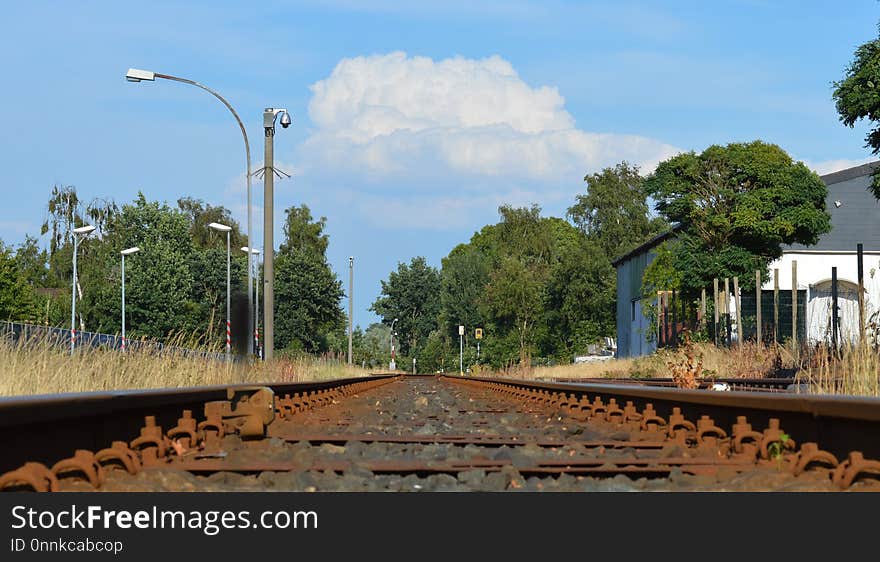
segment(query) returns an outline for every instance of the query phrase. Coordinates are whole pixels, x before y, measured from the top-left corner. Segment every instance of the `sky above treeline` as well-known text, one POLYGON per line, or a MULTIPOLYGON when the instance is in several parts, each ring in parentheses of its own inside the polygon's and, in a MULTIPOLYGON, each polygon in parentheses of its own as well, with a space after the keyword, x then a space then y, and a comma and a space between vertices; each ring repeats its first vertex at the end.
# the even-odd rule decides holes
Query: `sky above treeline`
MULTIPOLYGON (((830 94, 859 44, 877 37, 880 4, 873 0, 839 3, 779 1, 659 2, 467 1, 420 2, 323 0, 311 2, 21 2, 5 5, 1 39, 0 150, 0 240, 13 245, 38 232, 52 185, 74 185, 85 201, 100 197, 128 203, 142 190, 147 197, 171 203, 186 195, 231 209, 244 228, 246 224, 245 158, 241 134, 227 109, 203 90, 172 82, 127 83, 124 74, 130 66, 188 78, 215 88, 231 102, 246 123, 255 170, 263 163, 262 109, 287 107, 294 126, 276 131, 275 165, 293 177, 275 183, 276 243, 280 242, 282 210, 292 205, 308 204, 315 216, 326 216, 330 263, 347 285, 348 256, 355 256, 355 323, 365 327, 377 319, 369 310, 390 270, 420 254, 438 268, 442 257, 484 225, 497 222, 499 204, 540 204, 547 215, 561 216, 584 189, 583 176, 625 159, 649 173, 656 163, 681 151, 701 151, 709 145, 758 139, 775 143, 822 174, 872 160, 864 144, 865 126, 849 129, 839 123, 830 94)), ((262 180, 254 179, 254 238, 262 246, 262 180)))

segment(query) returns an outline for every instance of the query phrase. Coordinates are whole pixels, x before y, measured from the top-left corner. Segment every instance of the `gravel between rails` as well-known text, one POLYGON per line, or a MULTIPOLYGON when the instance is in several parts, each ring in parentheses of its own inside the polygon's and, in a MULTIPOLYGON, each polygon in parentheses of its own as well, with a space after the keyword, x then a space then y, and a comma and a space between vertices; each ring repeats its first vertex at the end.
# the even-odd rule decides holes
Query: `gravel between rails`
MULTIPOLYGON (((660 446, 646 442, 644 434, 630 433, 610 424, 577 421, 561 416, 542 406, 520 402, 486 390, 464 387, 430 377, 410 377, 382 386, 337 403, 298 414, 289 420, 276 419, 269 427, 268 438, 246 443, 234 435, 223 438, 226 463, 288 462, 304 467, 326 464, 345 465, 341 470, 262 471, 255 475, 224 471, 204 476, 166 468, 145 470, 133 476, 117 471, 109 473, 101 491, 837 491, 825 474, 811 471, 796 477, 778 467, 764 466, 742 472, 720 470, 713 476, 690 475, 675 467, 664 477, 632 477, 624 475, 597 477, 572 474, 532 475, 529 469, 539 461, 563 462, 601 458, 612 464, 615 458, 661 459, 699 454, 669 442, 660 446), (371 471, 378 463, 420 463, 429 467, 466 466, 459 470, 434 473, 397 474, 392 471, 371 471), (518 440, 522 445, 431 443, 431 439, 518 440), (505 465, 494 471, 466 467, 483 462, 501 462, 505 465), (394 441, 410 438, 421 442, 382 442, 383 438, 394 441)), ((853 485, 852 490, 879 490, 880 486, 871 481, 853 485)), ((64 481, 62 490, 86 489, 74 480, 64 481)))

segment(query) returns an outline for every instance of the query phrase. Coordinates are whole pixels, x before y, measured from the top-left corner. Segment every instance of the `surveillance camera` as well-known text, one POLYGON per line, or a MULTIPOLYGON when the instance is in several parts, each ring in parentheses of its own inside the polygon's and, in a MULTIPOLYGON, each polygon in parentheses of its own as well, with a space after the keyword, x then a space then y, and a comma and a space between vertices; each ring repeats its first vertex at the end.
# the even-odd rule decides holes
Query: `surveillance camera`
POLYGON ((836 200, 834 202, 835 207, 839 208, 843 204, 840 202, 842 201, 836 200))
POLYGON ((291 122, 291 118, 288 112, 285 111, 281 114, 280 123, 283 128, 287 128, 290 126, 291 122))

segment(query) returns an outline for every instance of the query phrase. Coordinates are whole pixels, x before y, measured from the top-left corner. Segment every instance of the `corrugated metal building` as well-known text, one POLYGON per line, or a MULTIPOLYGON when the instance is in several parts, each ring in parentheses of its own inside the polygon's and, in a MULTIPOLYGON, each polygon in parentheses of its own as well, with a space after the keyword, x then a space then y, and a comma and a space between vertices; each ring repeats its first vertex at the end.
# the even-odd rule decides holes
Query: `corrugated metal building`
MULTIPOLYGON (((860 242, 864 245, 864 260, 868 316, 880 308, 880 202, 867 189, 871 182, 871 174, 880 165, 879 161, 821 176, 828 188, 825 208, 831 217, 832 227, 830 232, 822 236, 815 246, 794 245, 784 248, 782 257, 769 266, 771 271, 775 268, 781 270, 780 290, 791 291, 791 261, 798 261, 798 288, 807 290, 807 335, 813 341, 820 340, 827 329, 828 287, 832 266, 838 267, 838 278, 844 286, 856 284, 856 244, 860 242)), ((614 261, 617 274, 617 354, 619 358, 635 357, 652 353, 656 348, 655 328, 642 311, 641 290, 644 271, 653 260, 657 246, 676 234, 673 229, 656 237, 614 261)), ((772 289, 772 282, 764 286, 765 290, 772 289)), ((843 308, 849 305, 844 302, 838 305, 843 308)))

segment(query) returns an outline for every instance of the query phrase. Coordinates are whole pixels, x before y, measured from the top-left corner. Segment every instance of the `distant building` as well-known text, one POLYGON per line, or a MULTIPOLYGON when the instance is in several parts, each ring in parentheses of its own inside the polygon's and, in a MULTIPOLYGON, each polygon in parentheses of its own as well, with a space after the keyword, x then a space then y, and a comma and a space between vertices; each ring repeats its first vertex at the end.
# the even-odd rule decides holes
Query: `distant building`
MULTIPOLYGON (((779 268, 779 291, 792 291, 791 264, 797 260, 798 291, 803 291, 806 299, 805 318, 799 318, 800 331, 812 342, 825 340, 830 326, 831 268, 837 266, 841 337, 852 339, 857 336, 858 310, 856 244, 863 243, 866 318, 880 310, 880 203, 868 189, 873 171, 880 165, 879 161, 821 176, 828 189, 826 208, 831 217, 832 229, 813 246, 794 245, 783 248, 783 256, 769 265, 770 281, 763 286, 763 290, 773 290, 772 271, 779 268)), ((657 348, 656 328, 643 312, 649 303, 642 303, 642 279, 645 269, 654 259, 657 246, 676 235, 674 229, 655 237, 613 261, 617 274, 617 358, 635 357, 652 353, 657 348)))

